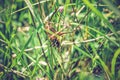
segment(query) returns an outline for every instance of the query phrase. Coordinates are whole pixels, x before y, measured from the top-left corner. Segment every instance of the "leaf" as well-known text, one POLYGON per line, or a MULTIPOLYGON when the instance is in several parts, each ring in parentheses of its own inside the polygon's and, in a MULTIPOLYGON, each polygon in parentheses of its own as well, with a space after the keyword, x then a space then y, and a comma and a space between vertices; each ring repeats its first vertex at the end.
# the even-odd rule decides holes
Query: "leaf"
POLYGON ((118 48, 114 54, 113 59, 112 57, 111 68, 111 72, 114 77, 115 77, 115 70, 116 60, 117 58, 120 54, 120 48, 118 48))

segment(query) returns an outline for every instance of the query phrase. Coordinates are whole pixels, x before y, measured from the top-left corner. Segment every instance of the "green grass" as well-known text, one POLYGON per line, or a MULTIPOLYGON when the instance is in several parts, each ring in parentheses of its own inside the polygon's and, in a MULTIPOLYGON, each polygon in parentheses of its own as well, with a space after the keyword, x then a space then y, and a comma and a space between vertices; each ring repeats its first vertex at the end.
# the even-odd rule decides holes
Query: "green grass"
POLYGON ((112 0, 110 3, 108 0, 103 1, 91 0, 92 1, 86 0, 42 0, 44 1, 38 0, 17 0, 13 1, 13 0, 9 1, 5 0, 6 1, 0 1, 0 80, 36 80, 40 79, 49 80, 120 80, 120 61, 119 63, 120 57, 120 26, 119 5, 117 1, 112 0), (46 29, 47 26, 51 28, 52 26, 52 30, 46 29), (59 44, 59 47, 52 45, 59 44))

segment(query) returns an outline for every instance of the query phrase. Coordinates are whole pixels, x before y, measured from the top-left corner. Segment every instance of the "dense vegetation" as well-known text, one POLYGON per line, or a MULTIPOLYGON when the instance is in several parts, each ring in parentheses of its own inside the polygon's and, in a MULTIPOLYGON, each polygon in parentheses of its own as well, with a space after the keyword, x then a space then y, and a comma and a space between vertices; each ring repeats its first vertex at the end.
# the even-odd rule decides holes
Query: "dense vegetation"
POLYGON ((120 23, 120 4, 119 0, 0 0, 0 80, 120 80, 120 23))

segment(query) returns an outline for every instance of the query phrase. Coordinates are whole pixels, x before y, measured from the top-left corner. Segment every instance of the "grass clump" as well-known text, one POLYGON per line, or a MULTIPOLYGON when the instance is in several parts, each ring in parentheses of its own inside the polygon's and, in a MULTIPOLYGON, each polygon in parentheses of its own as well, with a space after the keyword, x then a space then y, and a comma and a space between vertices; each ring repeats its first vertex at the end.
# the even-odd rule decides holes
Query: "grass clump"
POLYGON ((103 1, 97 0, 99 1, 93 0, 92 1, 86 0, 41 0, 15 0, 6 1, 0 1, 0 59, 0 79, 3 80, 61 80, 116 80, 120 80, 120 61, 119 63, 120 55, 119 57, 120 51, 120 23, 119 9, 120 4, 116 1, 112 0, 111 3, 107 0, 103 1))

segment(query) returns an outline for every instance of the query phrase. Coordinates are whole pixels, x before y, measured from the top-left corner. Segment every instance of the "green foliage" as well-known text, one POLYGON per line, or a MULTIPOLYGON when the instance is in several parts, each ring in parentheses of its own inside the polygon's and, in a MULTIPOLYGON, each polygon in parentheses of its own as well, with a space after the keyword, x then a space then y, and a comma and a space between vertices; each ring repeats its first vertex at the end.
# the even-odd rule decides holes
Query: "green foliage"
POLYGON ((117 0, 113 0, 109 2, 108 0, 102 0, 104 1, 98 0, 8 0, 0 1, 0 80, 58 80, 119 80, 120 78, 120 30, 120 17, 119 12, 120 6, 117 0))

